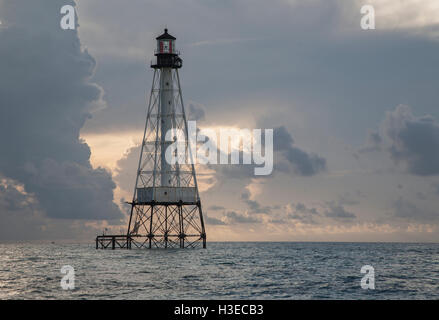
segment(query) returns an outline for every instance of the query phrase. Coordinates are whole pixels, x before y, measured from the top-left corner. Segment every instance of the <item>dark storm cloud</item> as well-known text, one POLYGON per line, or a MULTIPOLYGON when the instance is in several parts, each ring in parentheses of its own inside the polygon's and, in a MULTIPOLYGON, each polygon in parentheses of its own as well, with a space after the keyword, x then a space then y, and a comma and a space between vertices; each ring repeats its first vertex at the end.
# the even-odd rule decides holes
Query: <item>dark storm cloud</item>
POLYGON ((284 126, 281 126, 274 129, 273 135, 274 151, 280 152, 289 162, 292 166, 292 170, 297 174, 304 176, 311 176, 324 171, 327 169, 326 163, 326 159, 316 154, 312 153, 308 153, 298 147, 294 146, 294 140, 290 134, 284 126))
POLYGON ((30 194, 34 194, 42 209, 49 217, 72 219, 118 219, 123 216, 113 201, 113 192, 115 186, 110 173, 103 169, 93 169, 90 163, 90 150, 87 144, 79 138, 79 132, 95 106, 99 105, 102 91, 98 86, 90 81, 96 62, 81 46, 76 30, 61 30, 60 25, 60 7, 74 2, 67 0, 49 1, 39 0, 31 1, 0 1, 0 18, 7 26, 0 30, 0 143, 2 151, 0 159, 0 173, 24 185, 25 191, 30 194))
POLYGON ((52 219, 47 217, 35 196, 24 191, 23 185, 0 175, 0 241, 22 241, 27 240, 70 239, 75 240, 85 238, 90 239, 95 236, 97 230, 92 227, 84 225, 83 221, 70 219, 52 219))
POLYGON ((0 240, 17 240, 32 239, 37 231, 40 233, 45 221, 41 218, 40 213, 33 197, 19 190, 17 184, 13 183, 10 179, 6 179, 0 175, 0 240))
POLYGON ((388 149, 392 158, 396 164, 403 164, 409 173, 422 176, 439 175, 439 124, 432 116, 415 117, 408 106, 399 105, 393 112, 388 112, 385 120, 383 124, 383 131, 390 141, 390 145, 388 149))
POLYGON ((0 184, 0 208, 3 210, 14 211, 31 209, 34 205, 35 199, 28 195, 24 193, 19 191, 13 184, 4 182, 3 184, 0 184))

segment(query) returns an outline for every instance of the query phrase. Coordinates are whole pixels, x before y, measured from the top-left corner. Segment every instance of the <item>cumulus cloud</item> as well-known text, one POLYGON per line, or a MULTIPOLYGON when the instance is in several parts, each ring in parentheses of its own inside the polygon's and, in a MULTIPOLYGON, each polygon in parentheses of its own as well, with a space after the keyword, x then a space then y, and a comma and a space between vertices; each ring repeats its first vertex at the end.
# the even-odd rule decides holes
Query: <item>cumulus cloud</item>
POLYGON ((284 126, 281 126, 274 129, 273 135, 274 151, 277 151, 282 154, 291 165, 294 173, 304 176, 311 176, 323 171, 327 170, 326 159, 316 154, 307 152, 295 146, 293 138, 284 126))
POLYGON ((2 148, 2 154, 0 158, 0 173, 6 177, 23 184, 25 192, 33 195, 45 213, 51 218, 78 219, 119 219, 123 217, 118 207, 113 201, 113 192, 115 185, 109 172, 101 168, 93 169, 90 163, 90 147, 78 137, 81 129, 96 107, 102 107, 102 89, 91 81, 96 62, 81 46, 76 30, 61 30, 60 25, 60 8, 64 5, 74 5, 73 1, 66 0, 48 1, 41 0, 31 1, 16 0, 18 1, 0 1, 0 18, 8 27, 0 29, 0 97, 0 144, 2 148))
POLYGON ((439 124, 432 116, 415 117, 409 106, 400 105, 394 111, 388 112, 382 127, 383 132, 389 140, 390 145, 388 149, 392 158, 396 164, 403 164, 408 172, 417 175, 426 176, 439 174, 439 124))
POLYGON ((421 176, 431 176, 439 174, 439 123, 431 116, 427 115, 419 117, 414 116, 410 107, 403 105, 399 105, 393 110, 387 113, 385 118, 381 125, 379 134, 375 132, 369 135, 368 142, 364 148, 360 149, 364 152, 373 151, 380 151, 384 150, 388 153, 395 164, 400 166, 408 173, 421 176))
POLYGON ((403 105, 399 105, 394 110, 387 112, 385 118, 380 125, 379 132, 371 132, 364 147, 359 149, 359 153, 376 152, 386 152, 395 164, 401 167, 406 172, 414 175, 423 176, 434 176, 439 174, 439 123, 436 119, 429 115, 421 116, 415 116, 409 106, 403 105))

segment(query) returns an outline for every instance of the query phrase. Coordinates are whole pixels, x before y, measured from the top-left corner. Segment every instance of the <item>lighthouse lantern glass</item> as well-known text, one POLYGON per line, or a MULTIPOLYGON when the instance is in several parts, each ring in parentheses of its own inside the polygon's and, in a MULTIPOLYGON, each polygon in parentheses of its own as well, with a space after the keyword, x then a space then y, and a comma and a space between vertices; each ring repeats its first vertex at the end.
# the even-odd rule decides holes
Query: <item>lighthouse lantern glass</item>
POLYGON ((171 52, 175 51, 174 49, 174 45, 173 40, 159 40, 158 43, 158 48, 160 53, 173 53, 171 52))

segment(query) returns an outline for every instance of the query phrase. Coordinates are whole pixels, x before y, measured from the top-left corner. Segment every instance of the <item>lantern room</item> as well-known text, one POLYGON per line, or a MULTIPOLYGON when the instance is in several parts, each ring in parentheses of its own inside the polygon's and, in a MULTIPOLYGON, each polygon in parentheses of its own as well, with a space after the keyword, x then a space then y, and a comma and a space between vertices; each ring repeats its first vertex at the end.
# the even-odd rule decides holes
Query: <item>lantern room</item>
POLYGON ((155 61, 151 63, 151 67, 156 69, 165 68, 174 68, 174 69, 182 67, 182 60, 179 56, 179 52, 175 49, 175 42, 176 38, 168 33, 168 29, 164 29, 164 33, 156 38, 157 42, 157 47, 155 51, 155 55, 156 57, 155 61))
POLYGON ((158 37, 156 38, 157 42, 157 50, 156 52, 160 54, 174 54, 176 53, 175 46, 175 42, 176 38, 169 34, 168 33, 168 29, 164 29, 164 33, 158 37))

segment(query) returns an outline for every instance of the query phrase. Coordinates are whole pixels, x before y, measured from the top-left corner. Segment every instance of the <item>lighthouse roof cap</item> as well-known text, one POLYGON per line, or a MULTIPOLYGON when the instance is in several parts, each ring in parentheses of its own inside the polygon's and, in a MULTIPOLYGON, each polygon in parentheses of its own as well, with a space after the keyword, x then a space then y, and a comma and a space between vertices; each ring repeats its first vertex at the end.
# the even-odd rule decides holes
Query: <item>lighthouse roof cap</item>
POLYGON ((175 40, 177 39, 173 36, 169 34, 168 35, 168 30, 166 27, 164 30, 164 33, 156 38, 156 40, 175 40))

